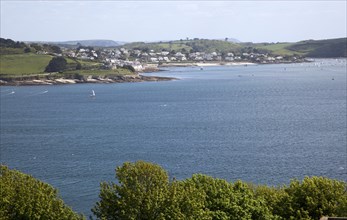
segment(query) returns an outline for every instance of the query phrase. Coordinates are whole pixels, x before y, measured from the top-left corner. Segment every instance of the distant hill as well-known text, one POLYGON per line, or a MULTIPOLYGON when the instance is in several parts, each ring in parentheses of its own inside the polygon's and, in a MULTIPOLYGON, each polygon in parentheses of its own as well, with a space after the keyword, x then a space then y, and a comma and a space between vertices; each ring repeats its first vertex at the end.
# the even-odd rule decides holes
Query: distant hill
POLYGON ((192 52, 190 51, 198 52, 196 51, 203 52, 220 52, 239 51, 242 46, 238 44, 223 40, 219 40, 197 39, 192 39, 188 40, 179 40, 164 42, 151 42, 153 43, 137 42, 129 43, 121 46, 130 49, 151 50, 160 51, 162 50, 171 51, 173 50, 177 52, 179 51, 183 51, 192 52))
POLYGON ((61 42, 61 44, 64 44, 75 45, 79 43, 80 44, 83 46, 101 47, 115 47, 121 45, 120 43, 112 40, 81 40, 77 41, 69 41, 61 42))
POLYGON ((248 43, 247 45, 255 48, 269 51, 271 53, 278 55, 295 55, 293 54, 309 57, 320 57, 324 58, 335 57, 347 57, 347 38, 336 38, 338 39, 315 40, 308 40, 292 43, 264 43, 256 44, 248 43))
POLYGON ((232 52, 237 54, 248 53, 258 53, 269 54, 275 56, 296 56, 329 58, 330 57, 347 57, 347 38, 330 39, 322 40, 308 40, 297 42, 264 43, 238 43, 230 42, 231 39, 210 40, 206 39, 199 39, 195 39, 170 41, 166 42, 150 42, 152 43, 139 42, 129 43, 121 46, 130 49, 137 49, 147 51, 153 50, 158 51, 167 50, 165 51, 198 52, 218 52, 223 53, 232 52))
MULTIPOLYGON (((78 44, 81 44, 82 46, 99 47, 114 47, 119 46, 125 43, 126 42, 122 42, 118 41, 118 42, 111 40, 73 40, 75 41, 70 41, 52 42, 34 42, 37 43, 41 43, 58 45, 63 46, 74 46, 78 44)), ((30 43, 32 43, 31 41, 30 43)))
POLYGON ((291 45, 286 48, 289 50, 296 51, 300 52, 305 53, 306 56, 311 57, 347 57, 347 38, 340 38, 336 39, 318 40, 313 40, 301 41, 291 45))
POLYGON ((218 40, 222 40, 234 43, 241 43, 241 41, 235 38, 227 38, 229 37, 222 39, 215 39, 218 40))

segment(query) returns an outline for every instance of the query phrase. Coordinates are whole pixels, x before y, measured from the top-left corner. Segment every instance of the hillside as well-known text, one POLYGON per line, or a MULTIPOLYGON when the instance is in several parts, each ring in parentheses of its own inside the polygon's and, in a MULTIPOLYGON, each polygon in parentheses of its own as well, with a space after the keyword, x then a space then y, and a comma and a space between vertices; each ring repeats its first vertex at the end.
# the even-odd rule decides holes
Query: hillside
POLYGON ((118 42, 111 40, 77 40, 73 41, 68 41, 50 42, 27 42, 29 43, 33 43, 48 44, 61 46, 65 46, 67 47, 71 46, 75 46, 79 44, 82 46, 89 47, 115 47, 123 44, 123 42, 118 42))
MULTIPOLYGON (((66 64, 63 71, 48 73, 45 71, 52 58, 62 56, 62 51, 57 45, 37 44, 38 43, 27 44, 9 39, 0 38, 0 50, 1 54, 0 59, 0 79, 1 83, 15 81, 17 85, 21 83, 19 81, 27 80, 50 79, 48 80, 63 78, 73 79, 75 78, 86 79, 89 77, 105 76, 120 77, 127 75, 136 75, 134 72, 126 68, 108 69, 102 68, 102 63, 96 60, 83 60, 65 56, 66 64)), ((133 79, 117 79, 118 81, 133 80, 133 79)), ((145 79, 135 79, 138 80, 147 80, 145 79)))
POLYGON ((305 54, 305 56, 312 57, 347 57, 347 38, 340 38, 338 39, 318 40, 314 40, 302 41, 288 46, 285 48, 291 51, 296 51, 305 54))
POLYGON ((196 39, 192 40, 181 40, 165 42, 146 43, 142 42, 136 42, 123 45, 122 47, 129 49, 137 49, 146 51, 148 50, 163 51, 172 51, 172 50, 176 51, 197 52, 220 52, 239 51, 243 47, 238 44, 223 40, 218 40, 196 39))
POLYGON ((80 44, 83 46, 98 47, 113 47, 121 45, 117 42, 112 40, 79 40, 77 41, 68 41, 58 43, 60 44, 66 44, 75 45, 79 43, 80 44))
POLYGON ((200 39, 184 40, 165 42, 148 43, 140 42, 131 43, 121 46, 128 49, 137 49, 147 51, 151 50, 158 51, 173 51, 200 52, 219 52, 221 53, 232 52, 237 54, 257 52, 266 53, 277 56, 293 56, 316 57, 347 57, 347 51, 346 47, 347 43, 347 38, 337 38, 339 39, 317 40, 310 40, 293 43, 286 42, 278 43, 235 43, 223 40, 214 40, 200 39))
POLYGON ((10 55, 1 55, 0 58, 0 75, 15 75, 30 74, 34 74, 43 73, 50 60, 52 59, 52 56, 48 55, 25 54, 12 54, 10 55))
POLYGON ((286 55, 294 55, 294 54, 307 57, 319 57, 323 58, 323 57, 327 58, 332 57, 347 57, 347 38, 337 38, 339 39, 315 40, 310 40, 302 41, 294 43, 279 43, 271 44, 267 43, 259 44, 250 45, 258 49, 262 49, 267 50, 274 54, 285 56, 286 55))

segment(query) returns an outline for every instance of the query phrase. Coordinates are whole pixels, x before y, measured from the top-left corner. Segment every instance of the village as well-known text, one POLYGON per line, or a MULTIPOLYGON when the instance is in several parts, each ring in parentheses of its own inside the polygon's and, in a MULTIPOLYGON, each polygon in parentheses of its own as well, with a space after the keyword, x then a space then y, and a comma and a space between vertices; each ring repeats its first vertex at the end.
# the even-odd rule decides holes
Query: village
POLYGON ((214 52, 188 52, 184 50, 177 52, 173 50, 169 51, 164 50, 160 51, 151 50, 147 50, 119 48, 101 48, 95 49, 91 47, 86 47, 80 46, 76 48, 66 48, 62 47, 62 54, 55 54, 59 56, 64 56, 76 59, 99 62, 103 64, 103 68, 108 69, 115 69, 118 67, 122 67, 125 65, 133 67, 135 71, 141 72, 142 71, 149 71, 164 66, 187 66, 220 65, 229 65, 236 64, 234 65, 247 64, 268 64, 283 63, 304 62, 305 58, 292 56, 287 57, 279 56, 274 56, 269 54, 249 52, 251 53, 238 53, 230 52, 226 53, 214 52))

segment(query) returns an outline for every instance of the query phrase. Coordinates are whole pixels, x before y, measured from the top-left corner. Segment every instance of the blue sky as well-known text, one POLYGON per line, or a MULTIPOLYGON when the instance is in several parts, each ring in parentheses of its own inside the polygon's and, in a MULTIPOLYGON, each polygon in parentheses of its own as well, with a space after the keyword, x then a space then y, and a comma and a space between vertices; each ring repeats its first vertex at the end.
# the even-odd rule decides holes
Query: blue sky
POLYGON ((1 37, 24 41, 55 41, 97 39, 107 39, 119 41, 143 41, 174 40, 188 37, 193 38, 223 39, 226 37, 238 39, 245 42, 293 42, 308 39, 321 39, 346 37, 346 4, 347 0, 337 1, 70 1, 19 1, 1 0, 1 37))

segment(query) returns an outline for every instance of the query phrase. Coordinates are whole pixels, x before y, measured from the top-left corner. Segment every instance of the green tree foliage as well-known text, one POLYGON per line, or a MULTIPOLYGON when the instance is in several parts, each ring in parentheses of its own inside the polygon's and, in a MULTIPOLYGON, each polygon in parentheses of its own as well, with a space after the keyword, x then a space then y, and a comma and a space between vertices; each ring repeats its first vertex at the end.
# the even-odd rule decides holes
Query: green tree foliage
POLYGON ((61 54, 62 52, 61 48, 59 46, 53 45, 51 46, 50 47, 51 51, 54 53, 61 54))
POLYGON ((162 168, 157 165, 152 164, 141 161, 134 163, 126 163, 116 169, 116 176, 119 182, 119 185, 112 183, 102 183, 101 188, 100 197, 101 201, 97 203, 94 209, 92 209, 93 213, 100 219, 106 218, 107 219, 158 219, 165 204, 165 197, 167 193, 169 180, 168 175, 162 168))
POLYGON ((25 53, 25 49, 23 49, 28 47, 24 42, 14 41, 10 39, 0 38, 0 55, 17 54, 21 54, 25 53))
POLYGON ((264 206, 265 202, 264 200, 257 198, 253 195, 253 191, 245 184, 240 181, 238 181, 233 184, 221 179, 216 179, 206 175, 196 174, 192 178, 187 180, 193 182, 198 190, 204 192, 206 195, 205 204, 205 208, 208 212, 212 219, 271 219, 272 216, 268 208, 264 206))
POLYGON ((40 51, 44 48, 42 46, 36 43, 32 43, 31 45, 30 43, 30 47, 34 48, 36 51, 40 51))
POLYGON ((319 219, 323 216, 347 216, 347 184, 342 181, 334 180, 322 177, 307 177, 301 182, 297 180, 292 180, 289 186, 285 186, 278 188, 263 186, 255 186, 255 194, 257 198, 263 197, 272 213, 279 218, 286 219, 319 219))
POLYGON ((240 182, 232 184, 222 180, 203 175, 195 175, 191 178, 183 181, 174 181, 170 182, 167 174, 160 166, 141 161, 134 163, 125 163, 123 166, 116 169, 116 176, 120 184, 110 183, 101 183, 100 200, 92 210, 95 215, 100 219, 207 219, 271 219, 272 216, 264 201, 253 196, 253 191, 246 185, 240 182))
POLYGON ((135 68, 131 65, 123 65, 122 68, 130 70, 131 72, 135 72, 135 68))
POLYGON ((321 177, 307 177, 301 182, 294 180, 287 186, 279 187, 257 186, 238 181, 234 183, 204 175, 196 174, 186 180, 169 182, 168 174, 160 166, 141 161, 134 163, 127 163, 116 169, 116 176, 120 184, 110 183, 101 183, 100 200, 92 210, 99 219, 204 219, 215 220, 248 219, 318 219, 323 216, 347 216, 347 196, 346 191, 347 187, 345 182, 321 177))
POLYGON ((51 186, 36 179, 31 176, 27 175, 15 170, 11 170, 1 164, 0 169, 0 220, 25 219, 33 220, 38 219, 56 220, 61 219, 83 219, 83 217, 73 212, 71 208, 64 204, 63 200, 57 196, 57 191, 51 186))
POLYGON ((174 181, 169 184, 169 188, 168 193, 166 196, 165 204, 166 204, 163 210, 161 215, 162 219, 173 219, 171 220, 180 219, 194 220, 197 219, 206 220, 210 220, 211 218, 206 210, 204 210, 206 195, 203 191, 199 191, 191 181, 174 181))
POLYGON ((16 42, 10 39, 0 38, 0 47, 16 48, 24 48, 28 46, 23 42, 16 41, 18 42, 16 42))
POLYGON ((51 61, 49 63, 45 70, 45 72, 60 72, 65 70, 67 66, 67 62, 65 58, 61 57, 53 57, 51 61))
POLYGON ((82 68, 82 66, 80 62, 77 62, 75 69, 77 70, 81 70, 82 68))
POLYGON ((57 45, 43 44, 42 46, 43 50, 44 50, 50 53, 61 54, 62 52, 61 48, 58 46, 57 45))
POLYGON ((346 183, 335 180, 328 179, 323 177, 314 177, 310 178, 306 177, 302 182, 295 180, 291 181, 290 186, 284 190, 288 195, 283 198, 282 203, 289 204, 282 216, 286 218, 293 217, 297 218, 314 219, 318 219, 324 216, 347 216, 347 193, 346 191, 347 187, 346 183))
POLYGON ((24 50, 24 53, 30 53, 31 51, 32 50, 28 47, 27 46, 24 50))

